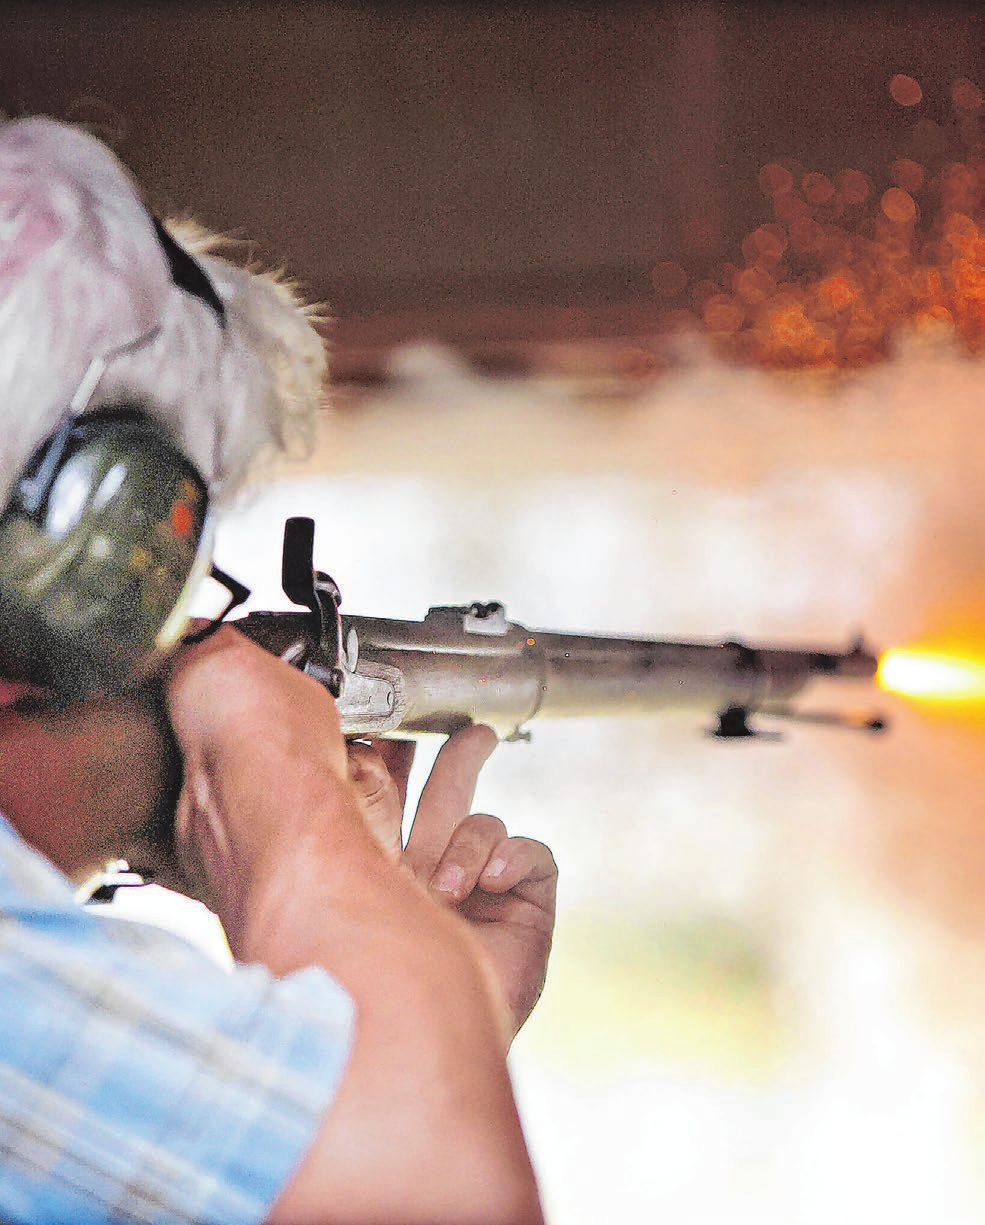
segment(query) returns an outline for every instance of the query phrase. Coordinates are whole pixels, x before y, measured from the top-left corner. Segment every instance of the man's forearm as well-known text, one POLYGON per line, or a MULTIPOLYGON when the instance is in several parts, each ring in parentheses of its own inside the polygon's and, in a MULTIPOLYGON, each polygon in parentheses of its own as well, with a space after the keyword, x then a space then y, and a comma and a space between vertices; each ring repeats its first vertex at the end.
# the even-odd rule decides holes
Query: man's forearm
POLYGON ((502 1014, 484 964, 466 928, 388 857, 366 822, 349 778, 348 758, 333 704, 321 686, 233 633, 221 632, 184 655, 171 683, 171 715, 183 749, 185 778, 176 816, 176 841, 184 868, 207 884, 236 958, 264 963, 276 975, 321 966, 351 994, 357 1012, 353 1050, 343 1083, 306 1157, 273 1210, 272 1221, 316 1225, 534 1225, 541 1220, 535 1183, 508 1079, 502 1014))
POLYGON ((400 1225, 530 1225, 541 1220, 536 1185, 516 1111, 505 1060, 507 1029, 500 1001, 466 927, 455 914, 434 904, 420 885, 385 857, 345 795, 331 797, 332 819, 309 845, 285 848, 264 880, 254 885, 233 950, 243 960, 262 962, 279 976, 312 964, 323 967, 351 993, 357 1008, 355 1045, 342 1089, 308 1157, 277 1206, 273 1221, 352 1222, 362 1225, 400 1220, 400 1225))

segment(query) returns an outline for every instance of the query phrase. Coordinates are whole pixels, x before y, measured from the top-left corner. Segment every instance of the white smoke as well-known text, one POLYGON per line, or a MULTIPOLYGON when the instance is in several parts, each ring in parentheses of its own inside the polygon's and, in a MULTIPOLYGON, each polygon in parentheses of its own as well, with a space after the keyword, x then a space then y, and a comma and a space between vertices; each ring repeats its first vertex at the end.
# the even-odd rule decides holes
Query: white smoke
MULTIPOLYGON (((977 1225, 985 1216, 965 1121, 980 1106, 971 1069, 983 1050, 978 994, 983 947, 967 935, 985 920, 985 842, 980 817, 983 768, 975 735, 863 688, 825 695, 828 708, 881 708, 894 720, 885 737, 795 724, 777 741, 723 744, 703 736, 709 720, 680 713, 634 722, 535 725, 533 744, 501 746, 486 771, 476 802, 553 846, 561 867, 562 899, 554 977, 516 1052, 518 1088, 555 1225, 659 1217, 705 1223, 722 1218, 778 1225, 870 1220, 977 1225), (665 961, 641 942, 640 932, 688 931, 707 920, 741 933, 762 963, 761 1016, 743 1039, 743 1008, 715 997, 687 1011, 665 961), (741 1074, 715 1072, 722 1052, 745 1041, 741 1074), (674 1062, 682 1032, 696 1034, 686 1059, 674 1062), (755 1073, 757 1043, 769 1049, 770 1071, 755 1073)), ((502 598, 512 618, 534 627, 844 647, 857 631, 884 648, 925 632, 948 605, 984 592, 985 548, 978 499, 985 457, 980 421, 983 361, 912 342, 894 360, 823 386, 816 378, 731 369, 702 355, 617 403, 574 381, 483 379, 437 348, 399 353, 390 385, 369 393, 346 390, 306 471, 272 468, 220 533, 220 563, 256 588, 254 607, 285 606, 277 587, 281 522, 290 513, 317 518, 316 563, 340 582, 347 612, 419 618, 430 604, 502 598)))

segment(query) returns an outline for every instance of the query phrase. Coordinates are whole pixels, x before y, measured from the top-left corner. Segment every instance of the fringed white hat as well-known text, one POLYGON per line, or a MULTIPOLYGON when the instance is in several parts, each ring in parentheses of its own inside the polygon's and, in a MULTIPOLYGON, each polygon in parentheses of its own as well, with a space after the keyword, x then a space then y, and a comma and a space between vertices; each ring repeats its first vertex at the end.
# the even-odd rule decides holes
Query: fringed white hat
POLYGON ((305 443, 322 400, 325 362, 323 341, 290 282, 239 266, 218 255, 219 239, 188 223, 162 224, 150 214, 132 177, 106 146, 82 130, 43 117, 0 123, 0 505, 23 463, 56 424, 92 361, 156 329, 151 339, 110 359, 89 404, 99 408, 121 401, 136 402, 168 428, 209 485, 212 498, 220 501, 237 487, 254 457, 266 447, 288 450, 305 443))

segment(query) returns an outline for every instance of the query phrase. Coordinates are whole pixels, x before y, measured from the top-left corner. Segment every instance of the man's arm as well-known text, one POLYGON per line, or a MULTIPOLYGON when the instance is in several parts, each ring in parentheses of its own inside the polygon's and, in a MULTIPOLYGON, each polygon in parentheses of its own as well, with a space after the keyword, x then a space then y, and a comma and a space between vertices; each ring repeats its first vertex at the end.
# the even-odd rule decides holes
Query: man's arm
POLYGON ((185 871, 210 896, 238 960, 264 963, 279 977, 308 966, 322 966, 348 990, 357 1008, 356 1033, 352 1057, 337 1099, 325 1118, 310 1150, 271 1211, 270 1222, 397 1223, 401 1225, 533 1225, 543 1218, 504 1060, 509 1035, 487 962, 466 924, 389 856, 367 825, 348 778, 348 765, 334 705, 320 686, 226 630, 182 658, 171 680, 171 717, 185 755, 185 784, 178 810, 178 846, 185 871))

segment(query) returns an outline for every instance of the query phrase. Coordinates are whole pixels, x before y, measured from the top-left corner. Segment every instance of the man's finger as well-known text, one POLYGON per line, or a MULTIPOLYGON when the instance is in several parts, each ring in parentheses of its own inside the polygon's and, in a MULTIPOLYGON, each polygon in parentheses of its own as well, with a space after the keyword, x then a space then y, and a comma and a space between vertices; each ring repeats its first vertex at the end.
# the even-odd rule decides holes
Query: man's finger
POLYGON ((427 879, 440 859, 455 829, 469 815, 479 773, 498 742, 494 731, 483 725, 476 725, 454 734, 443 745, 437 756, 429 777, 422 791, 406 850, 406 858, 418 876, 427 879))
POLYGON ((390 774, 385 761, 377 746, 354 740, 347 745, 349 775, 366 821, 387 853, 394 859, 399 857, 401 850, 401 830, 403 811, 403 802, 398 785, 390 774))
POLYGON ((540 897, 546 891, 541 887, 545 885, 553 892, 557 876, 557 867, 550 849, 538 841, 524 837, 506 837, 496 846, 491 848, 487 862, 478 881, 479 886, 487 892, 502 893, 519 888, 520 894, 540 897))
POLYGON ((489 814, 470 814, 452 834, 447 846, 432 873, 429 883, 431 888, 453 901, 460 901, 472 892, 490 861, 491 854, 496 847, 508 839, 503 821, 489 814))
POLYGON ((416 751, 416 742, 412 740, 399 740, 377 739, 372 742, 382 759, 398 793, 402 811, 406 803, 409 778, 414 763, 416 751))

